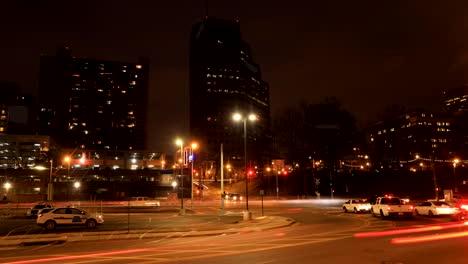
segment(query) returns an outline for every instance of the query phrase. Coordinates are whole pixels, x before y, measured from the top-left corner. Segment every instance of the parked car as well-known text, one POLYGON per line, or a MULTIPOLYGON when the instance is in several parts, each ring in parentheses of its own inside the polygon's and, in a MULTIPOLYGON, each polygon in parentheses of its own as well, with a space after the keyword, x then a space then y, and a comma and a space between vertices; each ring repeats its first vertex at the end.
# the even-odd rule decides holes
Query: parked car
POLYGON ((418 215, 426 215, 432 217, 432 216, 445 215, 452 215, 458 212, 459 208, 451 205, 446 202, 442 201, 425 201, 415 207, 415 214, 418 215))
POLYGON ((37 204, 30 208, 25 214, 27 218, 36 218, 38 214, 39 210, 46 208, 52 208, 54 207, 50 204, 44 203, 39 203, 41 204, 37 204))
POLYGON ((374 205, 373 203, 371 206, 371 214, 375 217, 379 216, 383 219, 390 217, 412 217, 414 213, 414 208, 412 205, 406 204, 397 197, 387 196, 382 197, 378 197, 374 205))
POLYGON ((344 212, 346 213, 349 212, 359 213, 360 212, 370 212, 371 206, 372 205, 368 202, 364 200, 355 199, 351 199, 344 203, 342 207, 344 212))
POLYGON ((53 230, 59 226, 84 226, 88 228, 95 228, 97 225, 105 223, 102 215, 91 214, 85 211, 78 208, 68 207, 59 207, 45 213, 42 213, 38 215, 36 223, 47 230, 53 230))
POLYGON ((54 209, 56 209, 52 207, 50 208, 44 208, 39 210, 37 214, 38 217, 39 215, 47 213, 53 210, 54 209))

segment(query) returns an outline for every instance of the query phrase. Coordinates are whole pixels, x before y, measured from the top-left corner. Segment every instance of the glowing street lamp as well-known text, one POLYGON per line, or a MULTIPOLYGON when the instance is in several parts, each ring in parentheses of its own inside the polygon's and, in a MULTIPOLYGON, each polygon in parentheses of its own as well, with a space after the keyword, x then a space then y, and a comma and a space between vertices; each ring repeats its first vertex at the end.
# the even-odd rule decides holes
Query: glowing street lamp
POLYGON ((181 170, 180 174, 181 180, 181 205, 179 214, 182 215, 186 214, 185 213, 184 202, 184 195, 183 176, 183 142, 181 139, 177 139, 176 142, 177 145, 180 146, 180 157, 181 161, 180 166, 181 170))
POLYGON ((457 186, 456 173, 456 167, 457 165, 460 161, 458 159, 454 159, 453 161, 453 165, 454 181, 454 192, 457 192, 458 190, 457 186))
POLYGON ((189 159, 191 164, 191 186, 190 191, 191 189, 191 208, 193 211, 193 179, 194 161, 194 150, 198 148, 198 144, 196 143, 192 143, 190 149, 190 155, 189 159))
MULTIPOLYGON (((243 122, 244 142, 244 168, 246 187, 246 211, 249 212, 248 203, 248 183, 247 164, 247 125, 246 127, 247 120, 254 121, 258 119, 257 115, 253 114, 249 114, 248 116, 243 116, 242 114, 238 113, 234 113, 232 117, 234 121, 238 122, 242 121, 243 122)), ((250 220, 250 216, 249 214, 249 218, 250 220)))
MULTIPOLYGON (((53 191, 52 174, 53 161, 51 158, 50 162, 49 175, 49 180, 47 192, 47 200, 49 201, 53 201, 53 191)), ((37 165, 39 166, 35 166, 35 169, 40 170, 44 170, 49 169, 41 165, 37 165)))
POLYGON ((70 162, 71 160, 69 156, 66 156, 64 159, 64 160, 67 164, 67 177, 69 180, 70 176, 70 162))

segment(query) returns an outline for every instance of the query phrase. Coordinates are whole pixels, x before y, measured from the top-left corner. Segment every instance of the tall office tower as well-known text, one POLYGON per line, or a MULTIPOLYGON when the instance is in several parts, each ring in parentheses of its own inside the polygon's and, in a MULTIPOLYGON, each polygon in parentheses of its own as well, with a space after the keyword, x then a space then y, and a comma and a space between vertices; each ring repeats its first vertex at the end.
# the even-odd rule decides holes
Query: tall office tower
POLYGON ((213 18, 206 18, 193 26, 190 39, 189 77, 190 93, 190 131, 192 139, 200 143, 201 158, 206 161, 219 161, 221 142, 223 146, 223 151, 226 162, 241 164, 244 159, 243 123, 235 123, 232 117, 234 112, 240 112, 244 114, 255 113, 260 117, 256 122, 247 121, 246 131, 247 137, 247 161, 250 166, 259 165, 266 160, 269 152, 269 137, 270 115, 269 86, 262 78, 259 66, 253 60, 249 45, 242 39, 239 22, 213 18))
POLYGON ((135 62, 126 62, 72 57, 70 48, 66 47, 58 49, 56 56, 40 56, 40 75, 38 101, 39 107, 39 133, 45 135, 50 135, 54 141, 62 147, 67 148, 126 150, 143 150, 146 146, 146 127, 149 63, 148 59, 142 58, 135 62))

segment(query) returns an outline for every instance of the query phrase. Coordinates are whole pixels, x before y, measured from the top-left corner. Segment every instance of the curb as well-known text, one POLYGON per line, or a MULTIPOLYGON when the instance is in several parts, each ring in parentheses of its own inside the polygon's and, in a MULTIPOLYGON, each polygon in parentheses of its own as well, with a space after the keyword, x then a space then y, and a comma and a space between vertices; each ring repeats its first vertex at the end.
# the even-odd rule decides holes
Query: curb
POLYGON ((27 235, 21 235, 6 237, 0 240, 0 247, 22 246, 46 244, 72 242, 105 240, 118 239, 122 240, 125 239, 166 238, 194 237, 241 233, 246 233, 262 231, 291 226, 297 222, 293 219, 279 216, 273 217, 261 217, 240 223, 241 226, 225 229, 190 230, 186 228, 177 230, 176 228, 171 230, 166 229, 162 230, 152 229, 154 230, 144 230, 124 231, 110 231, 83 233, 49 234, 27 235))

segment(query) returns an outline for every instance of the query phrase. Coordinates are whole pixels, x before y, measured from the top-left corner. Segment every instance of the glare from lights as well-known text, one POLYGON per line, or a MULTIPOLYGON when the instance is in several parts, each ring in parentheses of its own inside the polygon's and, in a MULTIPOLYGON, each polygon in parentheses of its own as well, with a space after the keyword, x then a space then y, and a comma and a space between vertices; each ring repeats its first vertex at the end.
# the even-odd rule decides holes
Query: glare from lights
POLYGON ((233 119, 236 121, 240 121, 242 119, 242 115, 238 113, 236 113, 233 115, 233 119))

